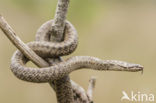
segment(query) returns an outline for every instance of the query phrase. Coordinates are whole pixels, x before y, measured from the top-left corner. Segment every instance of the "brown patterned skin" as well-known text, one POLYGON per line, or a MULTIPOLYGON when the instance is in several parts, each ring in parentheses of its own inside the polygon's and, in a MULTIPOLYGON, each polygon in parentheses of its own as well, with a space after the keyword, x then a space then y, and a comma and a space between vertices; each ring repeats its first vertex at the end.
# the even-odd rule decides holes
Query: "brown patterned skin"
POLYGON ((51 27, 53 20, 51 20, 47 22, 42 25, 38 30, 36 34, 36 41, 32 42, 30 42, 29 41, 28 46, 32 49, 39 55, 44 58, 49 57, 47 58, 54 57, 55 57, 67 55, 73 52, 76 48, 78 43, 78 39, 77 32, 73 25, 70 22, 66 21, 66 26, 64 40, 61 42, 49 42, 49 37, 48 33, 50 32, 51 28, 51 27))
MULTIPOLYGON (((41 69, 36 68, 26 67, 25 65, 28 61, 28 60, 18 49, 13 55, 12 59, 11 60, 11 69, 15 76, 22 80, 29 81, 29 82, 42 83, 49 82, 60 79, 73 71, 84 68, 89 68, 95 70, 100 70, 107 71, 105 70, 116 71, 129 71, 134 72, 143 70, 142 66, 138 64, 133 64, 125 62, 113 60, 102 60, 94 57, 86 56, 78 56, 72 57, 60 63, 55 64, 49 67, 39 68, 41 69)), ((32 49, 40 56, 46 60, 48 58, 52 57, 56 57, 70 54, 71 53, 76 49, 78 41, 77 37, 77 33, 74 27, 70 22, 66 21, 66 26, 64 39, 62 43, 49 42, 49 38, 48 33, 50 32, 52 23, 54 21, 50 20, 41 26, 37 32, 36 37, 36 41, 28 43, 27 45, 32 49)), ((83 103, 83 100, 79 101, 80 97, 79 93, 74 92, 73 88, 73 93, 75 97, 75 102, 78 103, 83 103)), ((86 101, 84 101, 84 103, 89 103, 86 101)))
POLYGON ((25 64, 27 61, 27 60, 21 52, 17 51, 12 58, 11 69, 12 71, 18 78, 26 81, 40 83, 44 82, 53 81, 59 79, 72 72, 79 69, 88 68, 95 70, 102 70, 107 71, 105 70, 116 71, 130 71, 134 72, 142 70, 142 66, 141 66, 137 64, 130 64, 125 62, 109 60, 105 60, 105 61, 94 57, 84 56, 77 56, 69 58, 69 59, 58 64, 50 67, 40 68, 42 69, 27 67, 26 68, 25 64))

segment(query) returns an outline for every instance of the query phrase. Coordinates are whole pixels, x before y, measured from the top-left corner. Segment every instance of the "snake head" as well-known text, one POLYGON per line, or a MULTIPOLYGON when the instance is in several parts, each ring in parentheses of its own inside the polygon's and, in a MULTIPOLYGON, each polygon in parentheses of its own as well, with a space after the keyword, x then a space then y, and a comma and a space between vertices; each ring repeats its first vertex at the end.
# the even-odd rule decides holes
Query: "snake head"
POLYGON ((142 65, 138 64, 129 64, 128 69, 129 69, 133 72, 141 71, 143 75, 143 73, 144 67, 142 65))

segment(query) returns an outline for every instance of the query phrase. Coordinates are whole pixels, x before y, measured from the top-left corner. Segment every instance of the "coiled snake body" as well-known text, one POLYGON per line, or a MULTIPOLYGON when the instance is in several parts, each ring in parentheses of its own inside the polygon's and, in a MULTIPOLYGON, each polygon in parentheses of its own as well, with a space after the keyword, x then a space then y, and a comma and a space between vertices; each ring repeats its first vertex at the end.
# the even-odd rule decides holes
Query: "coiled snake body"
MULTIPOLYGON (((38 69, 39 68, 35 68, 27 67, 25 65, 28 61, 28 60, 18 49, 13 55, 13 56, 11 60, 11 69, 15 76, 22 80, 28 81, 31 82, 41 83, 53 81, 63 77, 67 75, 73 71, 76 70, 83 68, 90 68, 94 70, 104 70, 123 71, 130 71, 134 72, 143 70, 142 66, 138 64, 133 64, 125 62, 113 60, 102 60, 95 57, 85 56, 78 56, 72 57, 64 61, 52 66, 38 69)), ((55 57, 71 54, 76 48, 78 43, 78 38, 77 33, 74 27, 70 22, 66 21, 64 34, 64 39, 62 42, 58 43, 53 42, 49 42, 49 34, 53 20, 50 20, 42 25, 38 30, 36 36, 36 41, 28 43, 27 45, 32 49, 40 56, 46 60, 46 58, 55 57)))

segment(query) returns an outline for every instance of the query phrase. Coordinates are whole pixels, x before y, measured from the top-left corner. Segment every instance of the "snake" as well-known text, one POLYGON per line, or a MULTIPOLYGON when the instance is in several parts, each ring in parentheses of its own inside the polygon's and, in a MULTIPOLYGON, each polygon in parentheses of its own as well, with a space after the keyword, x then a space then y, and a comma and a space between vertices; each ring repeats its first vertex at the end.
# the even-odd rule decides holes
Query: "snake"
MULTIPOLYGON (((26 64, 29 60, 27 57, 25 57, 23 53, 18 50, 16 50, 13 55, 11 59, 11 64, 10 66, 11 70, 16 77, 22 80, 30 82, 40 83, 44 83, 52 81, 57 80, 67 75, 76 70, 85 69, 89 69, 103 71, 129 71, 133 72, 142 71, 144 67, 139 64, 130 63, 122 61, 114 60, 103 60, 95 57, 87 56, 77 56, 71 57, 61 62, 48 67, 38 68, 27 67, 26 64)), ((76 49, 78 42, 78 37, 77 32, 75 28, 69 21, 65 20, 64 38, 62 42, 50 42, 49 39, 49 34, 52 29, 52 26, 51 26, 54 21, 50 20, 46 22, 37 30, 36 36, 36 40, 28 43, 27 44, 35 53, 45 59, 45 60, 49 58, 63 56, 71 54, 76 49)))

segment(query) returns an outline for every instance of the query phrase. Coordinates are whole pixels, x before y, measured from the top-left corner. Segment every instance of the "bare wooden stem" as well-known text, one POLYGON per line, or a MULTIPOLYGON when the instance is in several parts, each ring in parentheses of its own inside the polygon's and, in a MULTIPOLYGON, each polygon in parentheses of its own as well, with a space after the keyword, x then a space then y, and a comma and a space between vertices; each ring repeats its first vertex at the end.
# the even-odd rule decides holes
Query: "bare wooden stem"
MULTIPOLYGON (((64 35, 65 22, 68 9, 69 1, 70 0, 58 0, 58 2, 56 11, 55 15, 54 22, 52 25, 52 28, 50 37, 50 41, 55 42, 60 42, 63 40, 64 36, 63 33, 64 35)), ((72 93, 72 88, 69 75, 68 75, 64 77, 58 80, 57 80, 52 83, 50 83, 51 86, 55 88, 58 103, 74 103, 73 92, 72 93), (60 98, 61 96, 61 100, 60 98)), ((60 57, 56 58, 56 59, 60 60, 57 62, 61 62, 62 60, 62 58, 61 60, 60 57)))
POLYGON ((41 67, 48 67, 49 65, 47 62, 40 57, 30 48, 22 41, 21 40, 15 33, 14 31, 4 18, 0 15, 0 27, 1 29, 4 33, 16 47, 28 58, 34 63, 38 66, 41 67))
POLYGON ((89 100, 93 102, 93 91, 95 87, 96 79, 96 77, 91 77, 90 81, 89 79, 89 84, 88 88, 87 93, 89 100))
POLYGON ((70 0, 58 0, 58 2, 55 15, 54 22, 52 25, 52 29, 51 33, 52 31, 50 38, 51 41, 59 42, 63 40, 63 35, 65 26, 65 22, 68 9, 69 1, 70 0))

